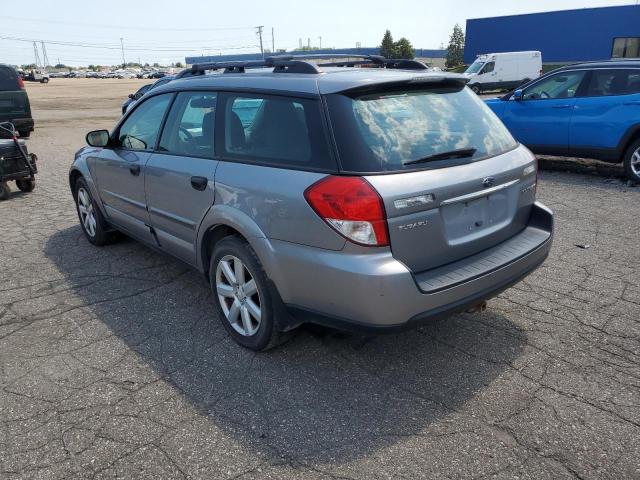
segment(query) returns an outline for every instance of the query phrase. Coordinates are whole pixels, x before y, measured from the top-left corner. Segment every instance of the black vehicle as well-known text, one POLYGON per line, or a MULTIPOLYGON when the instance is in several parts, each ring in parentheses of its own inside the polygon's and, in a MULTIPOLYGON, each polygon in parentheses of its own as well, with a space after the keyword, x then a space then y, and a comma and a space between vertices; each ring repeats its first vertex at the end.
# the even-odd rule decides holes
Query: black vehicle
POLYGON ((150 74, 148 78, 153 79, 159 79, 164 77, 168 75, 167 74, 163 72, 158 71, 151 74, 150 74))
POLYGON ((8 65, 0 64, 0 122, 11 122, 19 132, 21 137, 27 138, 34 129, 34 123, 31 112, 28 96, 24 88, 24 83, 16 70, 12 67, 8 65))
POLYGON ((168 75, 163 77, 155 82, 151 84, 147 84, 141 87, 138 91, 134 93, 129 95, 127 99, 122 105, 122 115, 124 115, 130 107, 134 104, 145 94, 149 91, 162 85, 164 85, 175 79, 175 75, 168 75))
POLYGON ((33 154, 28 153, 25 141, 18 139, 18 133, 12 123, 3 121, 0 125, 0 200, 6 200, 10 194, 9 181, 15 181, 18 189, 24 192, 31 192, 35 187, 35 175, 37 172, 37 157, 33 154))

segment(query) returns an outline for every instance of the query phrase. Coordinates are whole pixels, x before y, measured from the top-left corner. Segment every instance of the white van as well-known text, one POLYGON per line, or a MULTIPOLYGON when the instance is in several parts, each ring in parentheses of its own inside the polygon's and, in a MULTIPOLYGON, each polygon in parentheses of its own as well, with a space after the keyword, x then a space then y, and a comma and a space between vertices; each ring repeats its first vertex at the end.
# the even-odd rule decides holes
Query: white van
POLYGON ((525 82, 532 80, 540 76, 542 72, 542 57, 540 51, 524 51, 522 52, 515 52, 495 53, 479 55, 473 64, 469 66, 465 73, 469 78, 468 86, 477 93, 484 91, 500 89, 513 89, 525 82))

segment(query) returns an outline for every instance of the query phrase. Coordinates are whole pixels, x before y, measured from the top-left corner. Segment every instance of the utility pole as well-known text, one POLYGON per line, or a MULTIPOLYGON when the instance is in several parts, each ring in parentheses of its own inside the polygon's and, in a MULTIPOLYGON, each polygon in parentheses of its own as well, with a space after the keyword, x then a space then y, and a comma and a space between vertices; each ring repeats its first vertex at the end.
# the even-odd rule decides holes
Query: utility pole
POLYGON ((121 45, 122 56, 123 62, 123 68, 126 68, 126 63, 124 50, 123 37, 120 37, 121 45))
POLYGON ((37 44, 34 40, 33 44, 35 60, 35 65, 37 70, 40 66, 40 58, 38 50, 37 44))
POLYGON ((274 32, 274 28, 272 27, 271 35, 272 37, 272 53, 275 53, 275 49, 274 32))
POLYGON ((45 45, 44 41, 41 41, 41 45, 43 54, 43 67, 46 72, 47 65, 48 67, 50 64, 47 54, 45 45))
POLYGON ((258 29, 257 30, 257 34, 259 35, 260 43, 260 48, 262 57, 264 60, 264 56, 263 41, 262 34, 264 26, 258 26, 254 28, 258 29))
POLYGON ((319 49, 322 49, 322 36, 320 36, 318 37, 319 41, 319 49))

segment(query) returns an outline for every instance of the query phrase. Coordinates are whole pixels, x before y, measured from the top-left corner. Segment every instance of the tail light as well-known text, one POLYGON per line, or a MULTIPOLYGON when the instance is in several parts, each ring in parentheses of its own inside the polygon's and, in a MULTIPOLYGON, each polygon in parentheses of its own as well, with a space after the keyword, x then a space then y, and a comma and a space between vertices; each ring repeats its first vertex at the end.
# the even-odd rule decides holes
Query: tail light
POLYGON ((389 245, 389 238, 384 205, 379 194, 367 181, 360 177, 334 176, 328 176, 307 188, 304 194, 306 200, 318 215, 340 234, 355 243, 368 246, 384 246, 389 245))
POLYGON ((17 77, 18 85, 18 86, 20 89, 24 89, 25 88, 23 79, 22 78, 19 74, 17 77))

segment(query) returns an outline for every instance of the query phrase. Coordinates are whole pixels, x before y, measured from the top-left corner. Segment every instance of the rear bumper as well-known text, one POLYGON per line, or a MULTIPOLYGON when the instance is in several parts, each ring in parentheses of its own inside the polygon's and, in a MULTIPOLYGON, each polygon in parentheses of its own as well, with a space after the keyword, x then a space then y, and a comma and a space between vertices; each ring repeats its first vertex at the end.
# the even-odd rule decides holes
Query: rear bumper
POLYGON ((279 241, 271 241, 274 262, 265 266, 292 318, 289 327, 308 322, 321 324, 349 330, 395 331, 464 310, 475 304, 493 297, 522 279, 544 262, 550 251, 553 235, 553 214, 543 204, 535 203, 527 231, 537 233, 529 236, 530 242, 525 249, 515 250, 511 239, 487 251, 484 259, 479 257, 485 252, 457 262, 446 272, 429 271, 414 275, 387 250, 369 254, 327 251, 279 241), (449 284, 441 281, 435 289, 428 290, 424 278, 441 279, 440 272, 452 280, 449 284), (484 270, 478 270, 478 265, 484 265, 484 270))
POLYGON ((17 119, 7 120, 12 122, 17 131, 30 132, 34 131, 34 122, 33 118, 15 118, 17 119))

